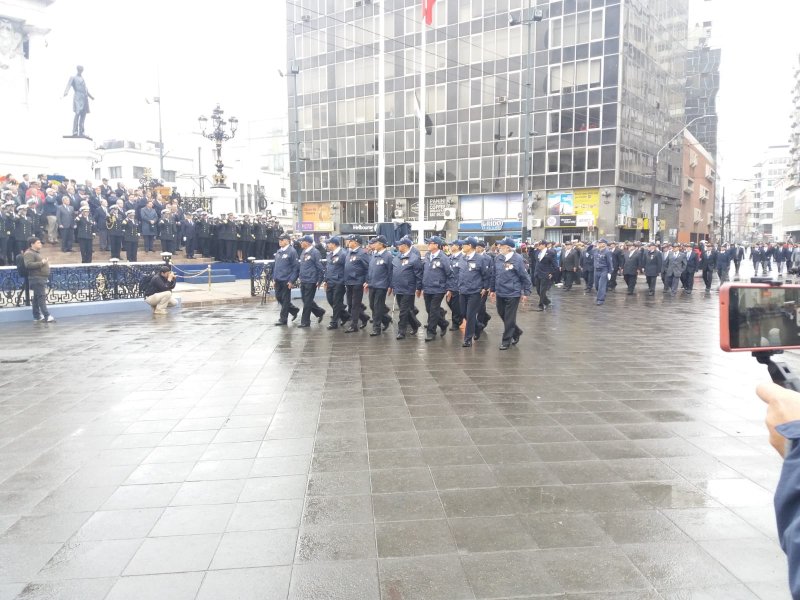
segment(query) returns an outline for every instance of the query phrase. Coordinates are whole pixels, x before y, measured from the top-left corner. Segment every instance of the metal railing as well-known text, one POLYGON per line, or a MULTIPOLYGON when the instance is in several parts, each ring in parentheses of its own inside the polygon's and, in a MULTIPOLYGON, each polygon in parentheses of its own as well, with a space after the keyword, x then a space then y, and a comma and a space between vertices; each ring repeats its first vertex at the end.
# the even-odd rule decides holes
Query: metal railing
POLYGON ((274 264, 275 260, 255 260, 250 262, 250 271, 251 297, 264 296, 269 292, 274 264))
MULTIPOLYGON (((140 282, 145 275, 155 273, 164 262, 120 263, 99 263, 51 266, 47 289, 47 304, 60 304, 103 301, 121 299, 133 299, 142 297, 139 287, 140 282)), ((0 267, 0 309, 25 305, 30 306, 30 298, 25 279, 18 274, 16 267, 0 267)))

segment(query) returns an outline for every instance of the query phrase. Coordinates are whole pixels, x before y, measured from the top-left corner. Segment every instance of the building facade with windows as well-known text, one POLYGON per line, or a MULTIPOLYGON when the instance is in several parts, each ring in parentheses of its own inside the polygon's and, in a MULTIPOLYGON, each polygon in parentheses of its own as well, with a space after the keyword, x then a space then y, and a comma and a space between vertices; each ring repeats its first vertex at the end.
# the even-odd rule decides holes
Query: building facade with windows
POLYGON ((712 156, 689 131, 685 131, 683 143, 683 172, 684 182, 680 205, 677 241, 682 243, 697 242, 704 240, 714 241, 720 231, 715 230, 716 164, 712 156))
POLYGON ((714 47, 712 34, 715 3, 722 0, 691 0, 689 13, 690 22, 686 60, 686 87, 685 118, 687 123, 699 117, 706 117, 691 124, 689 130, 710 154, 716 159, 717 151, 717 141, 718 119, 716 99, 720 88, 720 77, 721 49, 714 47))
POLYGON ((566 237, 631 239, 677 232, 682 177, 680 132, 684 122, 687 9, 686 0, 537 0, 543 19, 533 25, 529 55, 527 24, 513 25, 510 20, 523 18, 524 0, 437 0, 431 27, 425 27, 426 53, 421 53, 420 1, 414 0, 326 0, 287 0, 291 177, 292 198, 304 206, 300 225, 308 231, 325 232, 323 228, 369 224, 380 220, 378 154, 385 155, 385 209, 383 218, 424 219, 423 231, 480 232, 489 239, 509 234, 521 237, 525 162, 525 137, 530 135, 529 237, 560 240, 566 237), (421 215, 417 196, 420 145, 419 70, 425 58, 425 212, 421 215), (381 149, 378 120, 379 42, 382 36, 385 48, 385 135, 381 149), (659 154, 656 196, 652 194, 655 153, 675 136, 675 144, 659 154), (531 131, 525 131, 526 114, 530 114, 531 131))
MULTIPOLYGON (((160 155, 157 143, 141 143, 133 141, 113 139, 105 141, 98 145, 97 150, 101 159, 93 165, 93 178, 99 183, 102 178, 108 179, 113 188, 119 182, 129 188, 135 188, 140 186, 139 180, 148 169, 153 178, 160 178, 160 155)), ((183 157, 171 153, 164 156, 164 167, 163 180, 166 187, 177 187, 184 196, 189 192, 186 181, 178 176, 193 172, 194 160, 189 157, 183 157)))
POLYGON ((789 145, 774 145, 767 148, 761 161, 754 166, 753 183, 753 219, 756 239, 761 239, 767 241, 775 241, 782 240, 784 236, 783 227, 783 206, 785 197, 786 177, 791 160, 789 145))

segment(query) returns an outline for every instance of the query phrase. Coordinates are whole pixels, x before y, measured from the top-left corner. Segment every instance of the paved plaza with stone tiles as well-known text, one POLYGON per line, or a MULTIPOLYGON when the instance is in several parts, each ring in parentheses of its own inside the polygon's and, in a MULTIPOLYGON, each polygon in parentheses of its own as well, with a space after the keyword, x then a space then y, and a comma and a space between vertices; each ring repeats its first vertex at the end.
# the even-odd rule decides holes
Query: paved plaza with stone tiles
POLYGON ((426 344, 422 334, 402 340, 325 330, 327 322, 307 329, 273 327, 278 312, 274 303, 185 310, 160 318, 139 314, 73 318, 50 325, 19 323, 0 328, 0 600, 215 600, 240 599, 443 600, 553 597, 572 600, 789 599, 785 558, 776 540, 772 496, 782 464, 768 442, 755 384, 768 380, 767 370, 748 355, 726 355, 718 349, 718 296, 697 291, 688 298, 647 297, 640 284, 638 297, 624 296, 623 285, 600 307, 580 290, 554 291, 554 310, 538 314, 534 301, 520 311, 521 343, 500 353, 500 322, 492 305, 488 334, 466 350, 456 333, 426 344))

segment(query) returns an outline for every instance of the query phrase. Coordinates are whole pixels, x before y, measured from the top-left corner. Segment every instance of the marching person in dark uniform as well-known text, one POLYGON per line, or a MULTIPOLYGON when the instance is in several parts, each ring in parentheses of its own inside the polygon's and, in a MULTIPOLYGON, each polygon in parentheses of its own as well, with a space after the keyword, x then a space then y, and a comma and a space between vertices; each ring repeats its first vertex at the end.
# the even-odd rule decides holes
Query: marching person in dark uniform
POLYGON ((292 313, 292 320, 296 319, 299 309, 292 304, 291 290, 299 275, 299 263, 297 255, 291 243, 290 235, 284 234, 279 237, 279 248, 275 256, 275 261, 272 273, 275 291, 275 296, 281 307, 279 319, 274 325, 279 326, 287 325, 288 314, 292 313))
POLYGON ((729 278, 729 274, 730 264, 735 252, 734 250, 729 250, 727 244, 723 244, 718 253, 716 265, 721 287, 729 278))
POLYGON ((166 208, 162 211, 160 220, 158 222, 158 231, 161 244, 161 251, 173 253, 175 252, 175 246, 177 231, 175 222, 172 218, 171 211, 166 208))
POLYGON ((594 284, 597 291, 596 302, 597 305, 602 305, 605 299, 608 281, 610 280, 613 267, 613 258, 607 247, 607 241, 601 238, 598 242, 598 246, 594 255, 594 284))
POLYGON ((686 268, 686 264, 687 260, 685 252, 681 251, 678 244, 673 244, 672 249, 665 258, 664 265, 664 270, 666 274, 666 283, 670 296, 674 297, 677 293, 678 286, 681 279, 682 275, 686 268))
POLYGON ((193 259, 195 254, 196 230, 196 226, 191 211, 184 214, 181 235, 185 247, 186 259, 193 259))
MULTIPOLYGON (((758 275, 759 266, 763 266, 764 256, 764 252, 762 243, 759 244, 751 249, 751 259, 753 263, 754 271, 754 275, 758 275)), ((764 274, 766 274, 766 270, 764 268, 764 274)))
POLYGON ((428 317, 425 341, 429 342, 436 338, 437 327, 440 328, 442 338, 446 334, 448 326, 441 304, 446 294, 451 294, 457 283, 454 279, 453 272, 449 259, 442 250, 445 243, 441 237, 435 236, 426 240, 429 252, 423 260, 423 273, 422 286, 423 296, 428 317))
POLYGON ((625 244, 626 249, 624 249, 622 243, 618 244, 614 240, 610 244, 610 251, 612 255, 614 268, 613 267, 612 276, 608 286, 609 290, 615 291, 617 286, 617 278, 620 273, 625 277, 624 266, 627 261, 626 248, 630 244, 625 244))
MULTIPOLYGON (((623 277, 627 286, 627 295, 634 295, 638 272, 642 269, 641 258, 641 253, 640 249, 631 244, 626 243, 622 259, 622 267, 623 277)), ((612 282, 614 278, 612 275, 612 282)))
POLYGON ((200 250, 202 255, 207 258, 212 256, 211 249, 212 225, 208 217, 208 212, 202 211, 199 218, 195 224, 196 234, 200 250))
POLYGON ((318 251, 314 246, 313 236, 307 235, 300 239, 302 251, 300 258, 299 276, 303 306, 300 323, 297 327, 303 328, 310 327, 310 316, 312 312, 321 324, 326 311, 314 302, 316 291, 323 282, 325 271, 318 251))
POLYGON ((582 252, 581 263, 582 276, 585 281, 585 292, 587 293, 592 291, 595 280, 594 273, 594 265, 596 249, 594 248, 593 244, 589 244, 582 252))
POLYGON ((463 240, 462 252, 459 263, 458 291, 462 314, 465 321, 465 332, 462 347, 471 347, 473 339, 478 340, 483 330, 482 324, 478 322, 477 317, 482 296, 488 293, 490 283, 489 278, 489 268, 484 259, 476 253, 477 239, 473 237, 469 237, 463 240))
POLYGON ((711 244, 706 243, 701 245, 701 258, 702 278, 705 286, 705 290, 707 293, 711 291, 713 276, 716 267, 717 249, 711 244))
POLYGON ((108 232, 109 245, 110 249, 110 257, 120 259, 121 247, 123 242, 124 234, 122 227, 122 222, 123 218, 117 205, 113 205, 109 207, 109 216, 106 221, 106 228, 108 232))
POLYGON ((698 267, 698 258, 693 245, 684 244, 682 250, 686 253, 687 265, 681 280, 684 289, 684 293, 691 294, 693 290, 694 281, 694 277, 698 267))
POLYGON ((510 346, 518 343, 523 331, 516 325, 516 316, 520 302, 524 302, 531 293, 531 279, 521 256, 514 251, 515 243, 512 239, 507 237, 498 242, 500 252, 496 257, 490 286, 492 299, 496 302, 497 310, 504 324, 504 328, 500 350, 507 350, 510 346))
MULTIPOLYGON (((485 240, 478 240, 476 251, 479 256, 484 259, 489 269, 489 274, 490 282, 493 275, 492 271, 494 268, 494 259, 495 257, 486 253, 486 244, 485 240)), ((478 319, 483 329, 485 329, 491 319, 491 315, 489 315, 486 309, 487 302, 489 298, 489 294, 488 293, 482 296, 478 314, 478 319)))
MULTIPOLYGON (((735 252, 734 257, 735 273, 735 277, 739 278, 739 272, 741 263, 744 259, 745 255, 745 249, 738 243, 734 244, 735 252)), ((788 257, 786 258, 787 266, 787 270, 791 260, 791 249, 789 249, 788 257)))
POLYGON ((568 241, 564 243, 562 254, 561 265, 563 272, 563 290, 570 291, 572 287, 579 269, 580 257, 580 251, 573 247, 572 243, 568 241))
POLYGON ((661 275, 663 268, 663 255, 654 242, 650 242, 644 259, 644 266, 643 268, 647 283, 649 296, 654 296, 656 287, 656 280, 661 275))
POLYGON ((775 246, 773 251, 773 255, 775 262, 777 266, 778 276, 782 278, 783 272, 783 268, 786 257, 784 253, 784 246, 779 244, 775 246))
POLYGON ((43 239, 46 232, 45 224, 46 220, 38 203, 36 198, 29 198, 26 203, 28 207, 27 214, 28 218, 31 220, 33 231, 33 235, 41 239, 43 239))
POLYGON ((410 252, 414 244, 410 238, 405 237, 395 242, 400 254, 393 259, 391 288, 387 292, 395 295, 399 307, 398 340, 404 339, 410 326, 411 335, 415 335, 421 325, 414 313, 414 300, 421 295, 423 274, 423 265, 418 253, 410 252))
POLYGON ((218 239, 220 245, 218 249, 218 255, 223 262, 235 262, 236 258, 236 247, 239 234, 237 225, 235 221, 234 213, 228 213, 227 217, 222 216, 220 220, 218 229, 219 233, 218 239))
POLYGON ((14 225, 13 237, 14 241, 14 256, 24 253, 28 247, 28 241, 33 235, 33 220, 27 216, 27 205, 18 205, 14 225))
POLYGON ((374 252, 371 258, 364 287, 369 296, 369 303, 372 314, 373 329, 369 336, 381 336, 382 330, 387 329, 392 320, 389 314, 389 310, 386 306, 386 296, 392 282, 392 276, 393 262, 391 253, 387 251, 388 241, 384 236, 380 235, 370 240, 370 245, 374 247, 374 252))
POLYGON ((551 302, 547 296, 548 291, 552 285, 553 279, 553 274, 557 268, 555 254, 553 250, 547 249, 547 243, 543 240, 537 244, 537 248, 534 252, 535 257, 535 261, 533 281, 539 298, 538 311, 544 311, 550 306, 551 302))
POLYGON ((344 298, 346 293, 345 278, 345 268, 347 260, 346 252, 341 247, 341 237, 334 236, 327 241, 327 259, 325 267, 324 284, 327 300, 332 310, 331 323, 327 326, 328 330, 338 329, 342 325, 349 320, 350 316, 345 309, 344 298))
POLYGON ((358 331, 360 321, 360 328, 365 328, 370 318, 365 312, 366 308, 363 304, 364 287, 370 262, 370 258, 366 251, 361 247, 361 239, 358 235, 352 234, 347 237, 348 250, 344 270, 344 279, 347 303, 350 320, 350 326, 343 332, 350 333, 358 331))
POLYGON ((139 231, 139 224, 136 219, 136 211, 135 209, 126 211, 126 217, 122 220, 123 233, 123 237, 126 255, 128 262, 137 262, 139 239, 141 235, 139 231))
POLYGON ((90 206, 82 206, 80 213, 75 219, 76 233, 76 237, 79 245, 81 256, 81 263, 92 263, 93 245, 93 239, 96 235, 94 222, 90 215, 90 206))
POLYGON ((454 290, 449 292, 446 300, 451 312, 451 323, 450 331, 455 331, 459 330, 463 318, 457 285, 459 276, 460 266, 460 260, 462 252, 462 244, 461 240, 455 240, 449 244, 450 253, 449 258, 454 279, 454 290))

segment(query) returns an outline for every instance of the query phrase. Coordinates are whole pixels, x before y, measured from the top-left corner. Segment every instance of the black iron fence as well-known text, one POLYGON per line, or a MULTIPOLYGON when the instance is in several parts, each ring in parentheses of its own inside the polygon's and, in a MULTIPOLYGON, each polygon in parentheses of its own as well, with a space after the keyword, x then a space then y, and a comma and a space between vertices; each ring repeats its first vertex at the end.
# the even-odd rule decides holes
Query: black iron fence
MULTIPOLYGON (((59 304, 140 298, 142 297, 139 286, 144 275, 154 273, 164 262, 145 262, 128 264, 110 263, 96 263, 81 265, 60 265, 51 267, 47 291, 47 304, 59 304)), ((0 267, 0 308, 30 305, 30 299, 25 280, 17 272, 16 267, 0 267)))
POLYGON ((260 296, 264 296, 269 292, 272 275, 274 260, 255 260, 250 262, 250 270, 251 296, 255 297, 260 296))

